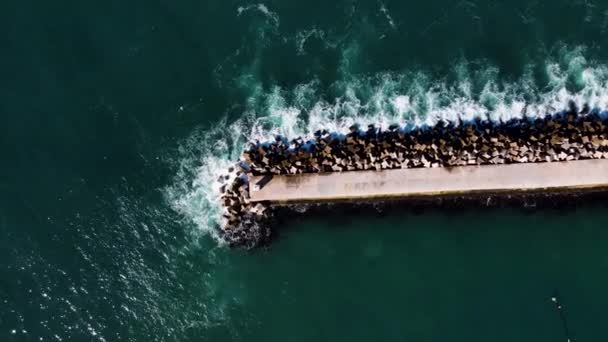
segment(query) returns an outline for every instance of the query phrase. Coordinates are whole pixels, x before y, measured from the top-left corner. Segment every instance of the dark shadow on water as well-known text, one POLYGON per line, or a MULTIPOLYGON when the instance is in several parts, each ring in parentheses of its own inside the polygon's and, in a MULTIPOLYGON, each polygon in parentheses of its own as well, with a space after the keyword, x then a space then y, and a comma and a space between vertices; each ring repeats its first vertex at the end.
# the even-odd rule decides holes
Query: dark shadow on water
POLYGON ((303 222, 318 221, 323 221, 333 228, 338 227, 347 228, 364 219, 380 219, 430 215, 444 215, 454 219, 470 217, 481 212, 485 213, 497 210, 511 210, 526 215, 566 216, 578 210, 601 209, 608 209, 608 191, 604 190, 580 192, 578 191, 543 193, 507 194, 452 196, 366 201, 346 201, 327 203, 310 203, 285 206, 278 206, 274 208, 274 217, 271 223, 275 240, 280 238, 282 232, 301 227, 303 222))

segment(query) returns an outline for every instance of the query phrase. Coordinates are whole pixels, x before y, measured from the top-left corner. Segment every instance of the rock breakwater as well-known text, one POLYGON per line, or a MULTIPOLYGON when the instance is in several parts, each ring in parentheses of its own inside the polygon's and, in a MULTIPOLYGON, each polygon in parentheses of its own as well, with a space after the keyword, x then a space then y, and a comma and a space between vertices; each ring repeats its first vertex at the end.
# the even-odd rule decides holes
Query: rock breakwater
POLYGON ((606 115, 584 108, 580 112, 572 107, 569 111, 540 118, 530 118, 516 119, 501 123, 479 120, 468 122, 440 122, 432 127, 401 127, 394 124, 384 131, 372 125, 365 128, 353 125, 347 135, 318 130, 310 140, 297 137, 291 140, 278 136, 271 142, 252 142, 242 155, 236 166, 230 170, 231 176, 220 177, 224 183, 221 189, 225 221, 221 231, 229 244, 253 246, 269 241, 270 233, 268 222, 271 218, 271 209, 269 203, 249 202, 249 175, 285 175, 305 173, 339 172, 404 168, 431 168, 476 165, 549 162, 608 158, 608 120, 606 115))

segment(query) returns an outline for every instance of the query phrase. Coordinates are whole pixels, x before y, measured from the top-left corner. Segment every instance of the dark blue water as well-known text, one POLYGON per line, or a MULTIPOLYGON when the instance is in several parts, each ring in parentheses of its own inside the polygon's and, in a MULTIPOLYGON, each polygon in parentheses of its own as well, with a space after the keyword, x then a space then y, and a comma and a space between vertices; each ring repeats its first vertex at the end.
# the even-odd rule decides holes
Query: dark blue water
POLYGON ((486 117, 498 121, 525 115, 541 115, 565 109, 569 101, 608 109, 608 58, 602 49, 608 38, 608 1, 354 1, 207 1, 3 2, 0 6, 0 263, 0 341, 366 341, 372 339, 388 341, 565 341, 562 323, 549 298, 558 291, 565 306, 570 330, 575 341, 602 341, 608 338, 605 320, 608 255, 605 248, 607 220, 605 204, 582 205, 568 211, 468 210, 365 216, 304 216, 282 226, 280 238, 269 248, 250 252, 226 249, 215 237, 219 213, 215 179, 237 156, 247 139, 269 139, 275 134, 306 135, 320 128, 342 131, 353 123, 387 125, 393 123, 433 124, 439 119, 486 117))

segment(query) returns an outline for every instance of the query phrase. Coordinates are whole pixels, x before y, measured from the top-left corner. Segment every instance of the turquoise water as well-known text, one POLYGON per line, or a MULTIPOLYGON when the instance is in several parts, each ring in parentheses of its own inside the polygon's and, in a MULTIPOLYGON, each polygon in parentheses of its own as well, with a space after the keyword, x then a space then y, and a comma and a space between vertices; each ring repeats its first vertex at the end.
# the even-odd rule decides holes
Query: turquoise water
POLYGON ((605 204, 581 205, 569 210, 474 209, 457 211, 431 210, 420 213, 349 215, 334 213, 298 217, 278 227, 280 238, 265 250, 228 250, 214 235, 219 216, 215 179, 237 156, 247 139, 270 139, 274 134, 307 135, 321 127, 341 132, 353 123, 387 125, 391 123, 432 124, 439 119, 457 120, 482 116, 498 121, 525 115, 542 115, 566 108, 569 101, 608 109, 608 56, 601 50, 608 36, 608 3, 604 1, 352 1, 212 1, 165 2, 136 1, 76 2, 9 1, 1 4, 0 107, 0 341, 366 341, 372 339, 391 341, 565 341, 561 320, 549 298, 558 291, 575 341, 602 341, 608 338, 605 321, 608 257, 605 246, 608 219, 605 204))

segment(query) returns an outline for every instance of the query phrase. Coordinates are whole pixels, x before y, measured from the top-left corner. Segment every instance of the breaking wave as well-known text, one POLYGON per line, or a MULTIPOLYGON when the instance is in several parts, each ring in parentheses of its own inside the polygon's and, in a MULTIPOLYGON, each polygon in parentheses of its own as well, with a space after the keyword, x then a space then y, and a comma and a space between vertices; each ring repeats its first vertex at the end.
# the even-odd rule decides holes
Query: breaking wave
POLYGON ((239 158, 240 153, 248 141, 273 139, 274 135, 311 137, 319 129, 345 133, 352 124, 366 125, 371 124, 385 128, 394 123, 419 126, 436 124, 439 120, 456 122, 481 118, 499 122, 514 118, 542 116, 565 110, 573 103, 580 108, 585 104, 594 109, 608 109, 608 67, 585 59, 584 48, 562 48, 557 58, 549 58, 540 65, 528 64, 520 77, 506 81, 498 68, 479 62, 460 61, 442 78, 421 71, 389 72, 365 76, 349 76, 326 87, 316 79, 288 90, 277 86, 262 92, 262 84, 252 84, 250 95, 246 100, 243 113, 234 121, 222 120, 211 129, 198 129, 179 147, 179 169, 172 185, 166 189, 167 198, 174 209, 196 225, 198 232, 215 236, 221 217, 217 177, 239 158))

